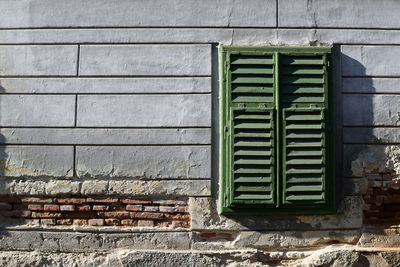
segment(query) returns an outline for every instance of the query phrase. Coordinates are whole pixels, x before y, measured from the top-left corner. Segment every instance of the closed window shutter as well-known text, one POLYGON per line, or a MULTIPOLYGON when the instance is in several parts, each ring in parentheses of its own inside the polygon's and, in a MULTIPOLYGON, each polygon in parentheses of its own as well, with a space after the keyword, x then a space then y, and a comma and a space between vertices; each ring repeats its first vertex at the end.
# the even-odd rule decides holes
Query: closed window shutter
POLYGON ((221 124, 222 142, 220 171, 221 176, 222 212, 237 212, 268 211, 280 213, 312 213, 334 211, 334 186, 332 137, 333 123, 331 97, 332 93, 329 89, 330 69, 330 48, 235 48, 231 47, 221 52, 222 70, 223 76, 221 82, 221 124))
POLYGON ((274 204, 274 182, 275 178, 274 157, 274 84, 274 58, 273 54, 260 53, 258 54, 242 52, 243 53, 227 53, 227 64, 226 81, 228 85, 227 96, 227 104, 228 108, 227 117, 227 149, 230 149, 227 169, 225 173, 229 195, 226 204, 231 207, 250 205, 259 205, 266 206, 274 204))
POLYGON ((280 60, 279 74, 282 109, 282 142, 281 146, 282 152, 282 202, 283 206, 299 208, 303 206, 315 208, 319 205, 323 206, 327 204, 327 182, 328 176, 327 155, 330 151, 327 145, 327 135, 330 131, 327 111, 328 101, 328 82, 327 59, 326 54, 282 54, 280 60))

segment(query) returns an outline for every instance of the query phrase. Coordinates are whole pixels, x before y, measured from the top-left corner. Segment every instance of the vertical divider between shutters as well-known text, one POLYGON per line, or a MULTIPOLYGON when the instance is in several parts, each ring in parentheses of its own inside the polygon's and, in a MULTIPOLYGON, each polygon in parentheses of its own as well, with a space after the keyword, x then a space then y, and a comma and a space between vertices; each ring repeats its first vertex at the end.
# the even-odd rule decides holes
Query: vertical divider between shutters
POLYGON ((227 51, 225 63, 226 75, 227 75, 226 80, 225 97, 226 95, 226 107, 228 107, 226 116, 227 116, 225 129, 227 141, 227 151, 226 156, 231 157, 227 160, 228 168, 225 174, 228 178, 227 188, 228 198, 228 203, 232 203, 233 199, 233 193, 234 189, 233 180, 233 155, 234 153, 232 136, 233 137, 233 113, 231 105, 231 88, 232 84, 231 65, 231 53, 227 51))
POLYGON ((275 59, 274 64, 275 62, 274 69, 274 84, 275 106, 276 125, 275 140, 275 153, 276 157, 275 172, 276 202, 276 206, 279 207, 281 203, 281 188, 280 190, 281 184, 281 155, 280 134, 281 120, 280 101, 279 97, 280 93, 279 86, 279 53, 275 51, 274 55, 275 59))
POLYGON ((227 153, 226 148, 227 148, 226 143, 227 138, 226 123, 226 105, 227 107, 226 100, 226 84, 227 80, 226 73, 224 70, 225 66, 224 65, 226 61, 226 52, 220 47, 221 51, 220 56, 219 60, 220 60, 219 68, 220 80, 219 85, 220 95, 219 93, 220 99, 219 111, 220 119, 220 151, 219 158, 220 162, 219 177, 220 184, 219 188, 220 200, 220 208, 225 207, 227 200, 227 194, 228 190, 226 181, 228 177, 225 177, 227 168, 226 163, 226 157, 227 153))

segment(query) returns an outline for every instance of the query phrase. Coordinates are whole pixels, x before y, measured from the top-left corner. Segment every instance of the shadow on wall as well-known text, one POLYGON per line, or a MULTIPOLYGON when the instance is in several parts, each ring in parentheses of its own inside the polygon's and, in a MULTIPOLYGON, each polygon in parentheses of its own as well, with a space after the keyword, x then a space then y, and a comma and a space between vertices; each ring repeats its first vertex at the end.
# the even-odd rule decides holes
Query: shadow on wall
MULTIPOLYGON (((400 147, 397 143, 396 131, 391 127, 398 126, 399 109, 396 95, 373 94, 376 92, 383 93, 388 89, 392 91, 396 88, 375 88, 374 81, 384 80, 386 79, 372 79, 368 77, 363 67, 358 67, 359 63, 344 55, 343 62, 346 66, 348 71, 355 69, 355 76, 361 76, 350 80, 347 90, 352 90, 356 94, 343 94, 346 99, 344 107, 344 126, 346 126, 345 137, 348 141, 344 147, 346 161, 344 165, 345 177, 359 177, 366 187, 363 197, 363 221, 364 225, 370 226, 375 234, 390 226, 398 226, 400 222, 400 184, 398 179, 400 171, 400 147), (375 126, 390 126, 388 127, 377 127, 375 126)), ((361 57, 363 52, 361 47, 361 57)))
MULTIPOLYGON (((375 92, 372 79, 368 77, 363 77, 366 73, 365 68, 359 61, 341 53, 340 46, 334 46, 334 101, 336 130, 335 135, 336 168, 337 213, 328 215, 308 215, 304 216, 288 215, 234 215, 218 215, 217 209, 218 205, 219 163, 219 114, 218 53, 217 46, 213 50, 213 63, 212 74, 213 80, 212 101, 213 105, 212 112, 212 157, 212 194, 213 198, 209 204, 211 211, 209 224, 219 224, 225 227, 229 225, 236 229, 268 230, 291 229, 301 230, 320 229, 361 228, 362 204, 357 197, 345 197, 357 194, 351 179, 344 179, 354 176, 351 169, 352 164, 365 150, 365 145, 344 144, 343 139, 343 128, 346 127, 350 131, 356 126, 369 126, 373 124, 373 101, 371 93, 375 92), (362 77, 362 87, 369 87, 368 94, 361 94, 361 89, 357 83, 354 84, 353 93, 342 93, 342 83, 346 77, 362 77)), ((369 136, 373 136, 372 128, 364 128, 363 133, 369 136)), ((361 166, 359 171, 363 172, 363 167, 361 166)))
MULTIPOLYGON (((8 155, 5 150, 6 150, 6 145, 5 147, 6 140, 5 136, 0 132, 0 176, 4 176, 6 174, 5 172, 8 159, 8 155)), ((6 92, 5 88, 1 85, 1 79, 0 82, 0 94, 4 94, 6 92)), ((3 125, 3 115, 1 111, 0 114, 0 130, 3 125)), ((0 95, 0 104, 1 105, 4 103, 3 102, 0 95)), ((0 112, 2 109, 2 107, 0 106, 0 112)))

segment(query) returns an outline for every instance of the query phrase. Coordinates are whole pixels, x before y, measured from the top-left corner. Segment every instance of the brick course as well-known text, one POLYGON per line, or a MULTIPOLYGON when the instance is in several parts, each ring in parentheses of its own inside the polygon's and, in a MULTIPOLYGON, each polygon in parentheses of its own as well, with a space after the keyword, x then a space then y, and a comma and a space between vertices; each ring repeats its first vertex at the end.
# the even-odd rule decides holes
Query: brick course
MULTIPOLYGON (((61 225, 66 226, 71 225, 88 226, 141 227, 157 227, 190 228, 190 216, 188 212, 188 205, 187 200, 160 200, 106 197, 63 197, 61 198, 19 197, 0 196, 0 216, 16 218, 34 219, 40 221, 41 224, 49 227, 53 225, 61 225)), ((399 199, 395 196, 396 201, 399 199)))

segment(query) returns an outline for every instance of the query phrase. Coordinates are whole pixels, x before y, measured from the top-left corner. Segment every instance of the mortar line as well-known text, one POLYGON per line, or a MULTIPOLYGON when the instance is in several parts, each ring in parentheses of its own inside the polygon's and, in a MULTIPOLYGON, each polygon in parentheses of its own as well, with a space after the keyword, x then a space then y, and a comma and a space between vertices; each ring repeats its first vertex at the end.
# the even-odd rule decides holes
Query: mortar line
POLYGON ((211 95, 211 92, 153 92, 155 93, 147 92, 137 92, 131 93, 125 92, 117 93, 113 92, 109 91, 111 92, 96 92, 92 93, 88 92, 82 93, 78 93, 72 92, 68 93, 62 92, 40 93, 32 92, 33 93, 20 92, 22 93, 14 92, 10 93, 4 92, 6 93, 0 93, 0 95, 33 95, 31 96, 38 95, 70 95, 74 96, 81 95, 112 95, 110 96, 117 95, 141 95, 145 96, 150 95, 199 95, 211 95))
POLYGON ((279 0, 276 0, 276 28, 279 28, 279 21, 278 17, 279 9, 279 0))
MULTIPOLYGON (((49 27, 4 27, 0 28, 0 31, 8 31, 41 30, 113 30, 117 29, 128 30, 130 29, 135 30, 162 29, 166 30, 173 29, 189 29, 187 30, 196 29, 250 29, 276 29, 275 26, 234 26, 235 27, 220 25, 222 26, 135 26, 94 26, 90 27, 86 26, 81 26, 49 27)), ((366 30, 389 31, 395 31, 400 30, 400 27, 332 27, 323 27, 301 26, 281 26, 280 29, 317 29, 340 30, 366 30)))
POLYGON ((76 147, 74 144, 73 149, 73 176, 74 178, 77 177, 76 166, 76 147))
MULTIPOLYGON (((176 45, 176 46, 183 45, 210 45, 216 43, 212 41, 196 42, 187 42, 183 41, 179 42, 165 42, 161 41, 157 42, 114 42, 104 41, 90 42, 86 42, 78 41, 82 45, 87 45, 96 46, 107 45, 111 46, 124 45, 176 45)), ((77 44, 77 42, 57 42, 57 40, 52 40, 54 41, 44 42, 0 42, 0 46, 29 46, 33 45, 50 46, 73 46, 77 44)), ((363 43, 349 42, 337 42, 336 45, 355 46, 400 46, 400 42, 388 43, 379 43, 367 42, 363 43)), ((281 28, 267 29, 270 30, 283 30, 281 28)), ((314 30, 317 28, 311 28, 307 30, 314 30)), ((228 30, 234 30, 233 28, 228 30)), ((295 30, 300 30, 298 29, 292 29, 295 30)), ((332 28, 328 30, 333 30, 332 28)), ((283 29, 284 30, 288 29, 283 29)))
MULTIPOLYGON (((211 75, 80 75, 79 78, 90 78, 94 79, 101 78, 211 78, 211 75)), ((73 75, 4 75, 0 76, 0 79, 24 78, 47 78, 51 79, 60 78, 66 79, 64 78, 72 78, 77 79, 76 75, 75 74, 73 75)))
POLYGON ((0 145, 15 146, 50 146, 48 147, 55 146, 72 146, 75 148, 79 146, 103 147, 105 146, 118 147, 136 147, 140 146, 151 147, 172 147, 176 146, 180 147, 191 146, 211 146, 211 143, 189 143, 181 144, 177 143, 167 144, 151 144, 145 143, 141 144, 135 143, 137 144, 122 144, 108 143, 104 144, 98 143, 94 144, 90 143, 83 143, 79 144, 73 143, 55 143, 51 144, 47 143, 26 143, 20 142, 22 143, 0 143, 0 145))
POLYGON ((14 129, 12 128, 19 129, 59 129, 64 130, 85 129, 89 129, 98 130, 105 129, 105 130, 109 129, 122 130, 126 129, 139 130, 156 130, 160 129, 161 130, 165 129, 167 130, 188 129, 188 130, 195 129, 209 129, 212 127, 210 126, 164 126, 166 127, 161 126, 157 127, 153 126, 132 126, 134 127, 124 126, 120 127, 120 126, 111 127, 107 126, 80 126, 76 127, 56 126, 1 126, 0 129, 4 128, 7 129, 14 129))

